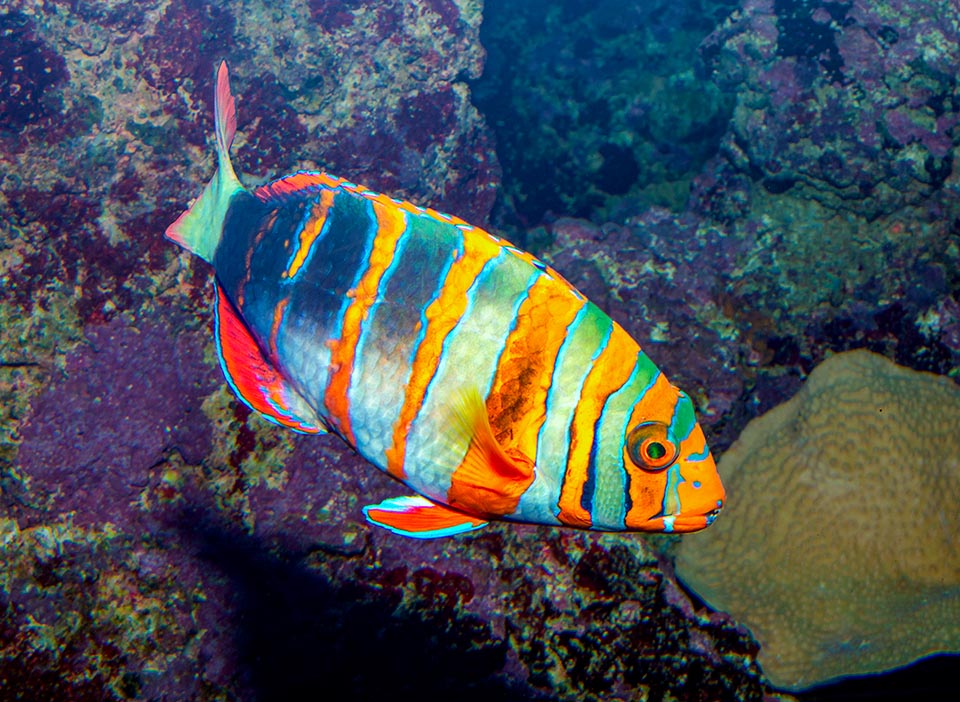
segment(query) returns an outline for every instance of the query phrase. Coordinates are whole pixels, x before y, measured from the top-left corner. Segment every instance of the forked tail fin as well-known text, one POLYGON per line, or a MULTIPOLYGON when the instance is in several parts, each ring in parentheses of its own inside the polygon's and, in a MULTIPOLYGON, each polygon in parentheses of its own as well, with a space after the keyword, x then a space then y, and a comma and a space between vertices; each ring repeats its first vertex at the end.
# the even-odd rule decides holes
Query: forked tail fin
POLYGON ((229 150, 236 132, 236 115, 235 100, 230 91, 228 70, 225 62, 221 62, 218 72, 215 99, 215 123, 217 146, 218 169, 199 197, 192 204, 165 232, 165 236, 208 262, 212 261, 223 230, 223 226, 232 197, 243 188, 233 169, 229 156, 229 150))

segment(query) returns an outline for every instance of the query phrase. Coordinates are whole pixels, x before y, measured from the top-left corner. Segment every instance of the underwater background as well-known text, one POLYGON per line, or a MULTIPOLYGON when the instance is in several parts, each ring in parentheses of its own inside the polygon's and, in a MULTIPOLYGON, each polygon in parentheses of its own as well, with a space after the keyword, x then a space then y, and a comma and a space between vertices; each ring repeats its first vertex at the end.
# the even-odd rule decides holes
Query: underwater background
POLYGON ((227 700, 421 698, 472 700, 818 700, 946 698, 943 676, 958 665, 957 655, 924 656, 960 652, 960 58, 960 5, 954 0, 525 0, 312 0, 239 2, 6 0, 0 14, 0 700, 227 700), (366 525, 360 507, 395 494, 396 485, 334 437, 303 437, 267 423, 233 396, 216 365, 210 268, 191 260, 162 235, 213 173, 213 71, 222 58, 229 62, 239 118, 233 163, 248 186, 300 169, 321 169, 499 232, 547 261, 630 332, 671 379, 691 395, 729 491, 730 506, 705 533, 681 537, 603 534, 501 523, 456 539, 414 542, 366 525))

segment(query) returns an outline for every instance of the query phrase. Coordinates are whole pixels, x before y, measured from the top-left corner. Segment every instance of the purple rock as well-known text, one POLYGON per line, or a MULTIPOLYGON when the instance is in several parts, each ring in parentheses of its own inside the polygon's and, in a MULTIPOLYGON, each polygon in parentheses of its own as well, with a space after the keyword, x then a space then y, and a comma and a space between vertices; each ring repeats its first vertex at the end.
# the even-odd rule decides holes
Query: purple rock
POLYGON ((585 294, 615 319, 634 337, 674 384, 688 392, 700 406, 700 419, 707 428, 724 417, 744 391, 744 379, 734 360, 747 352, 736 341, 724 339, 705 324, 717 314, 718 275, 732 268, 745 243, 710 227, 700 231, 700 220, 690 215, 679 216, 654 207, 625 226, 610 224, 598 226, 582 220, 560 219, 551 228, 560 248, 550 256, 551 263, 585 294), (603 267, 593 262, 603 260, 603 267))
POLYGON ((798 195, 873 219, 936 195, 951 171, 949 154, 960 142, 956 111, 943 106, 952 103, 955 83, 952 67, 960 60, 960 36, 955 9, 946 11, 940 3, 853 2, 801 3, 747 2, 741 13, 716 30, 701 46, 701 54, 721 81, 736 87, 739 103, 728 138, 727 153, 742 150, 742 158, 730 159, 736 170, 749 173, 759 172, 770 191, 776 193, 798 186, 798 195))
MULTIPOLYGON (((198 463, 209 450, 211 426, 199 406, 219 380, 203 359, 203 349, 208 340, 208 330, 178 331, 161 319, 132 326, 119 317, 106 325, 87 328, 85 344, 68 357, 64 374, 34 400, 32 414, 23 429, 18 459, 22 469, 39 491, 35 498, 53 513, 75 512, 75 524, 98 525, 108 521, 118 525, 135 527, 138 495, 157 479, 151 468, 163 461, 165 452, 176 450, 190 463, 198 463)), ((44 520, 43 513, 26 512, 24 526, 44 520)))

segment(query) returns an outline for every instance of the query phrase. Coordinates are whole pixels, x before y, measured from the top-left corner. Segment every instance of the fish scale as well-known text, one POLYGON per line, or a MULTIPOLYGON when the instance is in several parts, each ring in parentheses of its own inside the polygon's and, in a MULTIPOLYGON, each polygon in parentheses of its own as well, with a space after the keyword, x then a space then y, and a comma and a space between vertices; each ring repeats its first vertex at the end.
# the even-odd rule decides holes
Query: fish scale
POLYGON ((248 192, 235 176, 228 153, 235 132, 236 115, 225 63, 219 67, 216 101, 218 171, 199 199, 167 230, 167 237, 214 265, 218 352, 227 381, 244 402, 277 423, 305 433, 335 432, 372 463, 417 492, 363 508, 367 520, 401 535, 424 538, 475 530, 493 519, 604 530, 693 531, 710 525, 723 505, 724 492, 689 397, 670 384, 632 338, 549 266, 511 244, 458 218, 381 194, 325 173, 299 172, 248 192))

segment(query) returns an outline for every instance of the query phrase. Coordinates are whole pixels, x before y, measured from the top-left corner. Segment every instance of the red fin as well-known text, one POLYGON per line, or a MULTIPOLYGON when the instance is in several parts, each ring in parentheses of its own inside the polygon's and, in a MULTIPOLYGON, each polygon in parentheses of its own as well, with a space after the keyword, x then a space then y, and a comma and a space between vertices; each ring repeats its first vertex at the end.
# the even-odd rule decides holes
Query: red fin
POLYGON ((368 521, 400 535, 423 539, 447 536, 481 528, 488 523, 484 520, 452 509, 417 495, 388 499, 376 505, 370 505, 363 508, 364 514, 368 521))
POLYGON ((470 437, 469 447, 460 465, 451 476, 451 486, 448 492, 448 500, 451 505, 474 513, 492 516, 504 516, 513 513, 516 509, 520 498, 533 481, 535 469, 534 461, 517 450, 503 447, 494 436, 485 404, 477 391, 473 390, 463 394, 454 409, 455 419, 453 425, 470 437))
POLYGON ((216 134, 219 150, 224 153, 228 152, 236 133, 237 119, 235 100, 230 90, 228 69, 225 60, 219 65, 217 80, 217 87, 215 95, 215 118, 216 134))
POLYGON ((330 189, 341 186, 345 181, 330 176, 325 173, 311 172, 299 172, 294 174, 281 178, 258 188, 254 191, 254 195, 263 201, 278 200, 285 200, 293 196, 316 193, 325 188, 330 189))
POLYGON ((276 423, 303 433, 324 433, 327 427, 303 398, 265 358, 258 344, 218 283, 217 285, 216 328, 218 350, 221 366, 231 386, 238 396, 250 407, 276 423))

